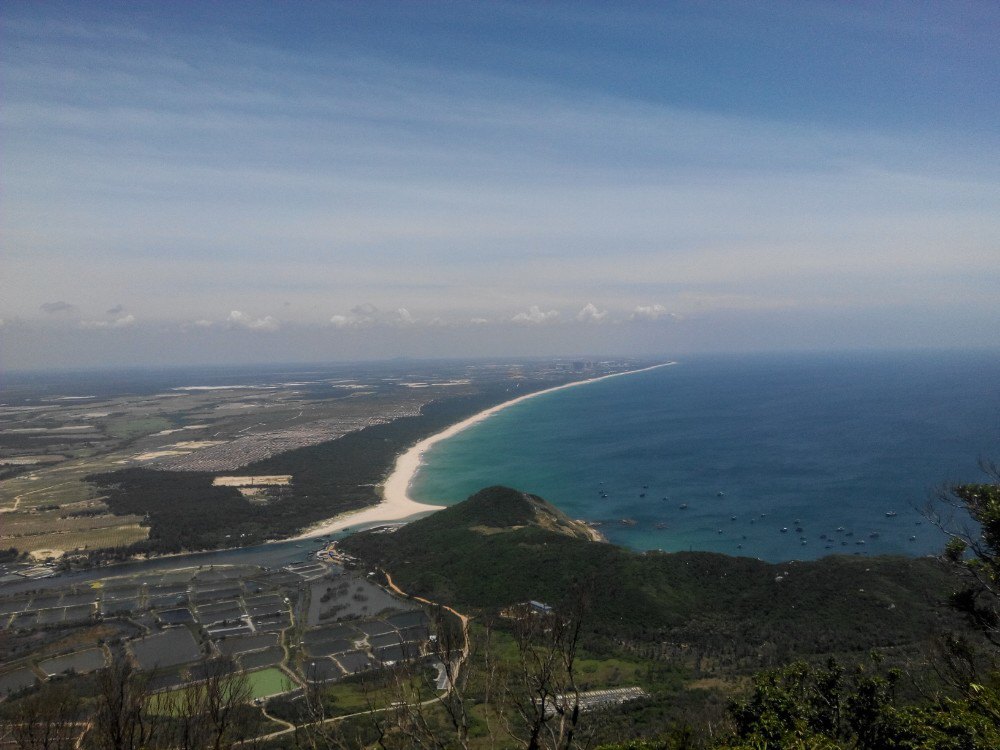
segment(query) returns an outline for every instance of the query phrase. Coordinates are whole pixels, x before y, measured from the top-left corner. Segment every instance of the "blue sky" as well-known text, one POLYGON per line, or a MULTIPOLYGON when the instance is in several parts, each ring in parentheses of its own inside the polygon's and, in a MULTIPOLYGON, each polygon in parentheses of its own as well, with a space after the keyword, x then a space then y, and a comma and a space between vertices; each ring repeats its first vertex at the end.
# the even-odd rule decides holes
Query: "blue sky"
POLYGON ((9 367, 435 356, 597 353, 654 355, 697 350, 1000 346, 1000 165, 998 161, 1000 7, 993 3, 14 3, 0 9, 3 294, 0 298, 0 358, 9 367))

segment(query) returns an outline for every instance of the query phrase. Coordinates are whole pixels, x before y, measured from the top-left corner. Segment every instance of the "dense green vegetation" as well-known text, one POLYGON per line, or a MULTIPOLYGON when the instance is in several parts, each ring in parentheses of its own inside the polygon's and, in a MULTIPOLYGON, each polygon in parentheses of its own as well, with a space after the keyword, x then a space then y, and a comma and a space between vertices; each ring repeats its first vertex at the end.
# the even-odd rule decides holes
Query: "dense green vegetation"
POLYGON ((149 539, 133 544, 131 552, 176 552, 186 548, 196 549, 209 547, 216 543, 223 547, 240 542, 240 534, 253 529, 257 510, 233 487, 212 487, 212 474, 200 472, 176 472, 170 473, 138 468, 131 468, 88 477, 105 495, 105 501, 113 513, 122 515, 135 514, 145 517, 144 523, 150 527, 149 539), (225 534, 230 534, 232 538, 225 540, 225 534), (217 542, 220 536, 225 541, 217 542))
POLYGON ((604 745, 598 750, 674 750, 699 746, 723 750, 759 750, 763 748, 810 750, 995 750, 1000 744, 1000 685, 976 685, 974 689, 960 690, 955 697, 938 696, 914 705, 899 700, 897 687, 904 676, 899 670, 882 670, 877 665, 863 664, 849 670, 832 660, 820 667, 798 662, 756 675, 747 697, 731 702, 732 731, 716 741, 694 744, 690 733, 673 731, 658 739, 604 745))
POLYGON ((293 534, 312 524, 345 511, 374 504, 379 501, 378 488, 399 453, 418 440, 468 416, 510 397, 505 383, 486 386, 477 394, 439 400, 426 405, 419 416, 401 418, 389 423, 373 426, 326 443, 287 452, 249 465, 232 474, 292 474, 292 483, 277 500, 265 505, 251 504, 235 488, 212 487, 213 474, 205 472, 179 472, 134 468, 92 475, 87 480, 95 484, 113 513, 143 515, 150 529, 149 540, 138 542, 120 554, 173 552, 252 544, 293 534))
POLYGON ((409 525, 390 535, 359 533, 341 543, 346 550, 388 570, 404 589, 464 608, 493 611, 508 604, 534 599, 558 605, 579 591, 588 599, 587 625, 594 641, 648 655, 653 653, 696 661, 707 660, 728 670, 783 664, 793 656, 864 653, 873 648, 912 649, 936 631, 963 626, 960 619, 946 604, 957 583, 947 566, 937 560, 896 557, 874 558, 832 556, 819 561, 775 564, 708 553, 642 554, 608 544, 587 541, 554 526, 563 515, 538 498, 498 486, 480 492, 464 502, 409 525))
POLYGON ((705 553, 643 554, 581 539, 578 526, 539 498, 502 487, 488 488, 462 503, 390 534, 361 533, 342 542, 347 550, 389 571, 401 587, 479 614, 484 621, 501 606, 536 598, 571 612, 585 599, 582 665, 595 654, 603 661, 631 658, 628 680, 650 691, 652 699, 636 705, 593 735, 606 742, 614 735, 650 737, 606 746, 610 750, 673 750, 679 748, 832 748, 984 750, 1000 746, 1000 678, 989 642, 996 632, 1000 491, 996 485, 964 485, 951 491, 982 525, 981 532, 949 546, 950 560, 842 557, 775 565, 705 553))

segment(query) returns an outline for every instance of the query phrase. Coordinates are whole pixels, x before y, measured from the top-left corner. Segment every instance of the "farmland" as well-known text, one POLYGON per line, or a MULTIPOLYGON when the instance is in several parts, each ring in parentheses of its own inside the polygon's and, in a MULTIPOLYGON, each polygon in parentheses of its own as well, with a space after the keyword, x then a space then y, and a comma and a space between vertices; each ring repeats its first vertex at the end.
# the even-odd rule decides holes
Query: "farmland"
POLYGON ((33 554, 37 560, 83 565, 142 554, 234 546, 289 535, 338 513, 378 502, 379 486, 397 453, 424 436, 508 397, 515 380, 521 393, 574 379, 571 371, 551 364, 438 364, 331 367, 300 371, 223 373, 199 371, 140 375, 126 387, 120 379, 92 374, 8 383, 0 401, 0 547, 33 554), (223 528, 236 518, 242 526, 235 535, 223 528))

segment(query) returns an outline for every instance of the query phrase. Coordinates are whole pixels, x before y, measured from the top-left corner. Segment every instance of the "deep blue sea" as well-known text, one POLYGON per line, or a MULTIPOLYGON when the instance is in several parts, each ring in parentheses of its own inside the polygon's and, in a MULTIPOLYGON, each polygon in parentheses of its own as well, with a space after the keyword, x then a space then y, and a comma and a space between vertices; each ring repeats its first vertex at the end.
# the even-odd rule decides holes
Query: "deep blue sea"
POLYGON ((943 546, 943 536, 919 511, 933 492, 944 484, 983 479, 976 462, 982 457, 1000 460, 1000 353, 922 353, 754 356, 682 358, 672 366, 542 395, 507 409, 429 450, 412 486, 415 500, 449 505, 488 485, 505 484, 543 496, 573 517, 602 522, 601 530, 612 542, 641 550, 707 550, 774 561, 817 558, 829 554, 935 553, 943 546))

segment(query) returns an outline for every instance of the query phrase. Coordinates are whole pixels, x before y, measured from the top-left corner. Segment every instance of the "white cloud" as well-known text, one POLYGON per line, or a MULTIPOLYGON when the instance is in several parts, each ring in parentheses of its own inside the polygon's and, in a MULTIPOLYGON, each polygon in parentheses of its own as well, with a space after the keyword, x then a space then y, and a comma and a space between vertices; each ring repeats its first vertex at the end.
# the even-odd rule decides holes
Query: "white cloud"
POLYGON ((608 314, 608 310, 601 310, 592 303, 588 302, 576 315, 576 320, 582 322, 588 322, 598 323, 604 320, 608 314))
POLYGON ((397 321, 396 322, 401 325, 407 326, 412 325, 416 322, 412 315, 406 308, 401 307, 396 310, 397 321))
POLYGON ((657 303, 652 305, 642 305, 635 307, 630 316, 629 320, 636 320, 655 321, 667 317, 671 318, 676 317, 671 313, 662 305, 657 303))
POLYGON ((555 310, 543 311, 536 305, 532 305, 528 311, 519 313, 515 315, 511 318, 511 322, 529 325, 538 325, 554 321, 559 318, 559 312, 555 310))
POLYGON ((250 324, 250 328, 254 330, 271 331, 277 330, 280 326, 279 322, 271 316, 265 316, 264 318, 254 321, 250 324))
POLYGON ((488 319, 480 317, 472 317, 469 322, 473 325, 484 325, 488 323, 488 319))
MULTIPOLYGON (((359 328, 370 327, 380 321, 379 309, 375 305, 368 303, 355 305, 347 314, 335 314, 330 319, 330 323, 336 328, 359 328)), ((399 308, 396 312, 396 318, 391 322, 400 323, 413 322, 408 311, 404 308, 399 308)))
POLYGON ((269 315, 262 318, 255 318, 237 310, 232 310, 227 319, 231 326, 236 326, 252 330, 266 332, 277 331, 281 324, 276 319, 269 315))
POLYGON ((112 320, 85 320, 80 322, 81 327, 87 329, 118 329, 132 327, 136 322, 135 315, 129 314, 112 320))
POLYGON ((209 328, 213 326, 213 321, 206 319, 200 319, 193 322, 193 326, 201 328, 209 328))

